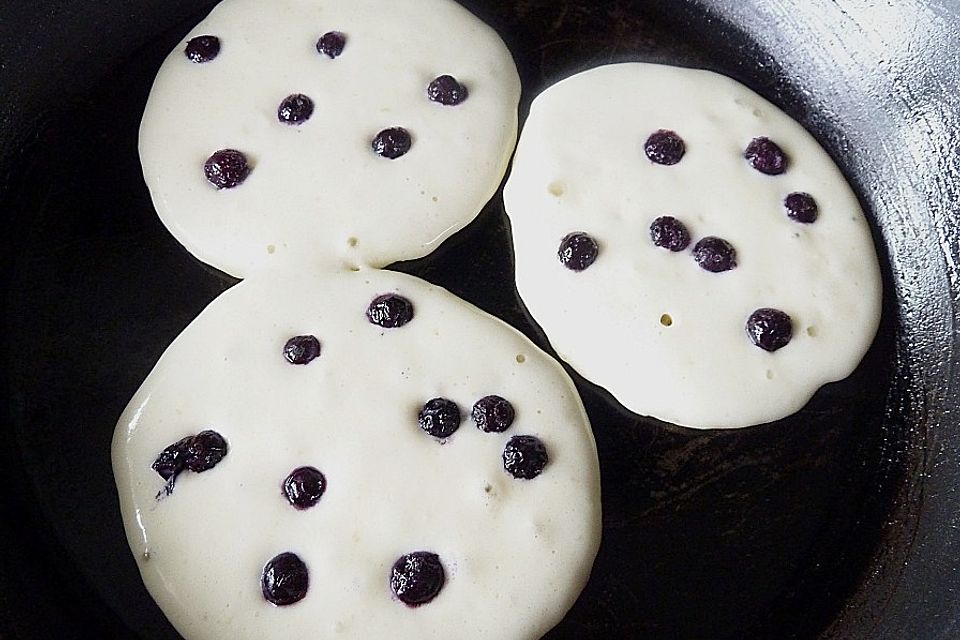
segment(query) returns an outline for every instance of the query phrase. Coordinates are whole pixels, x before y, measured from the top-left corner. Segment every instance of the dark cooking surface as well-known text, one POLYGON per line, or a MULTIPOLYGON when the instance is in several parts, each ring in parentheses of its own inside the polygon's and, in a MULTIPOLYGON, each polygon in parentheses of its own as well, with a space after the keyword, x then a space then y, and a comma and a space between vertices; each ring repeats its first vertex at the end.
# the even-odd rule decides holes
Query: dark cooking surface
MULTIPOLYGON (((604 540, 591 581, 578 604, 549 638, 904 638, 949 638, 958 604, 942 598, 959 581, 949 570, 960 565, 949 546, 956 537, 955 467, 937 462, 951 457, 959 437, 946 412, 956 401, 950 275, 939 242, 956 255, 956 230, 943 223, 951 205, 956 207, 956 156, 941 160, 921 153, 947 138, 912 136, 910 127, 936 127, 940 92, 958 88, 957 78, 941 77, 927 100, 908 91, 913 80, 889 46, 868 38, 854 9, 876 3, 847 0, 846 21, 825 22, 863 47, 858 49, 811 36, 781 1, 593 2, 519 0, 515 3, 467 2, 506 37, 524 79, 524 104, 556 78, 604 62, 634 59, 696 65, 727 72, 773 100, 810 128, 840 161, 876 219, 887 253, 885 316, 877 343, 852 379, 823 389, 803 412, 775 425, 721 433, 689 431, 629 416, 601 391, 577 378, 597 436, 603 472, 604 540), (916 143, 905 157, 894 145, 902 141, 916 143), (873 48, 889 57, 875 70, 873 48), (874 69, 877 80, 862 82, 864 69, 874 69)), ((5 383, 11 411, 0 459, 5 492, 0 583, 0 632, 26 638, 177 638, 143 588, 123 536, 109 462, 109 443, 116 417, 167 344, 230 280, 195 262, 165 230, 155 216, 140 175, 135 136, 143 104, 160 60, 211 3, 163 0, 85 2, 49 1, 0 7, 0 203, 5 214, 4 277, 8 286, 5 383), (25 115, 22 104, 45 107, 25 115)), ((519 307, 510 279, 509 237, 498 196, 473 224, 428 259, 398 266, 444 286, 546 343, 519 307)), ((955 35, 941 44, 932 60, 958 55, 955 35)), ((958 132, 952 110, 939 125, 958 132)))

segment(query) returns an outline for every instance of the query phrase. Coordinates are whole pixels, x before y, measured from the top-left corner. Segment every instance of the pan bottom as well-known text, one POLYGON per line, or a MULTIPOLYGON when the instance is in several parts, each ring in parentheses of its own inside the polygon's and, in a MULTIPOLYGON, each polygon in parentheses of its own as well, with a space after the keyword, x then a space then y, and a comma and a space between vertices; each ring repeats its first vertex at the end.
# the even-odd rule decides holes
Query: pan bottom
MULTIPOLYGON (((18 216, 6 342, 13 429, 3 464, 13 500, 12 548, 22 549, 7 575, 17 575, 23 590, 0 599, 27 630, 24 637, 110 637, 164 640, 179 638, 145 592, 123 534, 109 457, 111 433, 120 412, 167 345, 211 299, 234 283, 231 279, 194 261, 170 236, 157 219, 142 180, 136 145, 139 120, 154 74, 164 56, 197 19, 173 27, 118 66, 109 78, 59 109, 15 172, 18 186, 4 207, 18 216)), ((631 415, 602 390, 573 374, 595 429, 603 476, 604 538, 589 584, 573 610, 548 638, 813 638, 828 625, 855 589, 874 550, 900 476, 890 454, 902 434, 886 413, 886 403, 895 374, 895 309, 888 303, 875 344, 853 377, 823 388, 801 412, 777 423, 734 432, 696 432, 631 415)), ((603 9, 591 2, 473 3, 470 7, 502 33, 514 53, 525 85, 523 115, 534 95, 559 78, 590 66, 629 59, 699 66, 723 72, 729 43, 687 42, 683 25, 651 8, 603 9)), ((547 340, 524 311, 513 286, 509 230, 499 194, 473 223, 428 258, 393 266, 442 286, 516 326, 544 348, 547 340)), ((808 107, 799 99, 779 106, 799 118, 808 107)), ((766 79, 736 77, 764 94, 766 79)))

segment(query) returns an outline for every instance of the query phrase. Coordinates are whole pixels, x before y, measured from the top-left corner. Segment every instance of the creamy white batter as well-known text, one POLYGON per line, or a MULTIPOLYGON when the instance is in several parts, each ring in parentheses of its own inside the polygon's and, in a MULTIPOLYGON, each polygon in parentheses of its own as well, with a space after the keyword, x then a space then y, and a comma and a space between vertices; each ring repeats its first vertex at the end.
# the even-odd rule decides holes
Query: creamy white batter
POLYGON ((381 265, 422 256, 472 220, 497 189, 516 140, 519 79, 511 55, 496 33, 452 0, 389 1, 385 0, 225 0, 173 50, 158 73, 140 128, 140 151, 144 175, 161 220, 185 247, 203 261, 240 278, 284 262, 300 268, 341 268, 354 265, 381 265), (207 158, 219 149, 237 149, 249 157, 253 170, 240 186, 219 191, 206 181, 202 167, 207 158), (403 127, 413 135, 412 150, 396 160, 383 159, 370 149, 374 135, 389 127, 403 127), (447 107, 427 99, 427 87, 435 77, 449 73, 468 88, 469 96, 462 104, 447 107), (316 104, 312 117, 298 126, 279 123, 276 110, 286 96, 298 93, 306 94, 316 104), (222 44, 218 56, 210 62, 195 64, 184 55, 185 42, 197 35, 216 35, 222 44), (317 39, 328 31, 340 31, 347 37, 343 53, 334 59, 316 52, 317 39))
POLYGON ((213 302, 169 347, 118 422, 113 444, 113 462, 127 535, 148 590, 180 633, 189 639, 444 638, 537 639, 562 618, 587 580, 600 538, 600 491, 597 455, 589 424, 576 390, 560 366, 514 329, 434 286, 400 273, 364 270, 330 275, 268 273, 243 281, 213 302), (227 439, 230 452, 214 469, 181 474, 170 497, 154 499, 164 482, 150 465, 167 445, 203 429, 215 429, 227 439), (412 610, 391 597, 389 568, 402 554, 418 550, 437 552, 445 565, 448 580, 436 600, 412 610), (297 553, 310 569, 310 587, 304 600, 284 608, 267 604, 260 592, 261 569, 271 557, 286 551, 297 553), (501 455, 508 438, 533 434, 545 443, 551 460, 538 478, 519 481, 504 471, 501 455), (326 475, 327 489, 316 506, 298 512, 281 496, 280 484, 292 469, 309 464, 326 475), (443 444, 419 429, 416 415, 425 401, 440 396, 456 401, 465 421, 443 444), (503 433, 482 433, 469 418, 474 401, 492 393, 509 399, 517 411, 513 425, 503 433), (369 323, 364 313, 373 297, 396 291, 414 303, 414 320, 401 327, 387 330, 369 323), (313 333, 321 342, 321 355, 307 365, 290 365, 281 354, 288 337, 313 333))
POLYGON ((517 285, 522 298, 562 358, 634 412, 689 427, 732 428, 773 421, 799 410, 822 384, 847 377, 859 363, 875 336, 881 312, 881 279, 869 227, 856 198, 835 164, 809 133, 773 105, 735 81, 710 72, 647 64, 621 64, 597 68, 561 81, 536 98, 523 131, 504 196, 514 235, 517 285), (788 345, 772 353, 756 348, 743 329, 749 314, 761 307, 775 307, 793 317, 793 338, 788 345), (721 273, 708 273, 696 264, 689 249, 704 236, 721 236, 736 247, 738 268, 721 273), (788 154, 790 164, 785 174, 770 177, 755 170, 743 159, 744 148, 757 136, 771 137, 788 154), (579 274, 563 267, 556 257, 561 238, 573 231, 588 232, 600 245, 596 262, 579 274), (686 155, 674 166, 654 165, 643 153, 646 137, 660 129, 674 130, 685 140, 686 155), (684 221, 692 237, 690 248, 677 254, 653 245, 648 232, 653 219, 667 215, 684 221), (819 204, 819 219, 811 225, 788 219, 782 201, 791 192, 809 192, 819 204))

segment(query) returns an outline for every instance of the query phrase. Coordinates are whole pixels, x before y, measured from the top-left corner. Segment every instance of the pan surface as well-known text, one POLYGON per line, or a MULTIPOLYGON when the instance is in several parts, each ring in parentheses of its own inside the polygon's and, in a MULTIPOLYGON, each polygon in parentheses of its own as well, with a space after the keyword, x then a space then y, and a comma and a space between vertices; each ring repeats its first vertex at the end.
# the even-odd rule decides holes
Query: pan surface
MULTIPOLYGON (((548 638, 797 639, 953 639, 960 629, 960 497, 957 306, 960 296, 957 215, 960 211, 960 105, 960 5, 946 0, 791 2, 784 0, 518 0, 511 2, 471 0, 463 2, 501 33, 517 60, 524 86, 523 115, 536 94, 561 77, 604 62, 642 60, 708 68, 731 75, 776 103, 812 131, 843 168, 870 215, 886 278, 884 316, 876 343, 852 378, 823 388, 802 412, 777 423, 734 432, 697 432, 630 415, 601 390, 574 375, 594 426, 603 473, 604 539, 591 580, 574 609, 548 638)), ((2 481, 0 638, 178 638, 142 586, 124 538, 110 466, 109 445, 116 418, 166 346, 232 280, 196 262, 167 234, 154 213, 141 174, 136 147, 138 122, 154 75, 164 56, 213 4, 210 0, 39 1, 0 4, 0 206, 3 216, 5 446, 0 447, 2 481)), ((513 286, 509 231, 498 194, 475 222, 426 259, 394 266, 439 284, 509 322, 547 349, 549 344, 521 306, 513 286)))

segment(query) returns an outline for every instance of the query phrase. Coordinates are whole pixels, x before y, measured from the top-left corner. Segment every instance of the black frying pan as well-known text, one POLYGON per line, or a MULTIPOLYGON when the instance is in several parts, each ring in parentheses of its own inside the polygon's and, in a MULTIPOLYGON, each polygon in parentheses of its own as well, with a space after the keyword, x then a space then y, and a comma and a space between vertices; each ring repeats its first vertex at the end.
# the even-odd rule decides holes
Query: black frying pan
MULTIPOLYGON (((960 5, 950 0, 668 0, 593 2, 586 0, 467 1, 467 5, 501 32, 516 57, 524 83, 523 110, 537 92, 564 75, 610 61, 643 60, 705 67, 726 73, 758 90, 807 126, 841 164, 870 213, 885 272, 885 312, 875 345, 852 378, 823 388, 802 412, 777 424, 730 432, 696 432, 629 415, 601 390, 575 376, 595 428, 603 470, 604 540, 590 583, 576 606, 548 638, 779 639, 795 638, 936 640, 960 636, 960 487, 957 310, 960 297, 957 212, 960 195, 960 160, 955 148, 960 131, 960 5)), ((0 4, 0 203, 3 213, 3 280, 6 288, 3 381, 8 416, 0 456, 2 479, 0 638, 178 638, 142 587, 123 535, 110 467, 109 444, 116 417, 169 342, 207 303, 233 281, 193 260, 159 224, 142 181, 136 148, 138 122, 153 76, 165 55, 213 3, 208 0, 35 0, 0 4)), ((513 287, 509 234, 499 195, 474 223, 429 258, 395 267, 434 281, 512 323, 546 348, 546 341, 522 309, 513 287)))

